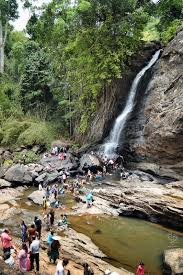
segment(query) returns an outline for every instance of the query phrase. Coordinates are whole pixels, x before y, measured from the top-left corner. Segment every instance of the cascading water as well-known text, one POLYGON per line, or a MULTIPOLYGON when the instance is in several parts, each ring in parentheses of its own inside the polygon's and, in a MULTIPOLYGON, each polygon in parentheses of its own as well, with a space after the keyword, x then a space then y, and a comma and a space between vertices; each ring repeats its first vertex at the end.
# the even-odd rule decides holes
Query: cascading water
POLYGON ((115 151, 118 146, 120 138, 125 127, 125 125, 129 117, 131 112, 132 112, 135 105, 135 99, 137 90, 139 83, 147 70, 149 69, 155 64, 159 57, 161 50, 158 50, 153 56, 149 63, 138 73, 134 80, 130 89, 129 95, 124 109, 120 115, 117 118, 113 127, 111 131, 108 139, 106 143, 102 145, 101 151, 103 151, 105 155, 109 157, 113 157, 116 155, 115 151))

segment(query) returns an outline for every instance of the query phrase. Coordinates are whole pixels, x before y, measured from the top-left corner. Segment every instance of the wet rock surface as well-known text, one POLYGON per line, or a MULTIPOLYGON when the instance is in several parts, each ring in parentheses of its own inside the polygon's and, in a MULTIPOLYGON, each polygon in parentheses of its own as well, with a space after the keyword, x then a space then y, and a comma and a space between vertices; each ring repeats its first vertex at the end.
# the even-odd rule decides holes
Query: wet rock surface
POLYGON ((86 165, 89 167, 92 166, 100 166, 100 163, 98 159, 95 155, 89 154, 85 154, 81 157, 80 162, 80 164, 81 168, 86 165))
POLYGON ((174 248, 176 249, 170 249, 165 251, 164 254, 164 260, 163 271, 163 275, 179 275, 183 274, 183 249, 179 248, 174 248))
POLYGON ((115 119, 119 114, 124 107, 129 90, 131 86, 132 82, 136 75, 144 66, 151 58, 155 51, 161 47, 160 43, 150 43, 145 45, 144 45, 143 49, 139 51, 137 55, 132 58, 131 62, 127 71, 123 74, 121 78, 112 82, 110 86, 106 85, 99 95, 96 101, 97 102, 96 113, 92 116, 90 125, 87 132, 84 136, 78 136, 77 132, 76 138, 80 143, 82 139, 83 144, 91 144, 100 142, 104 138, 108 135, 110 131, 115 119))
MULTIPOLYGON (((94 198, 93 206, 87 209, 85 203, 81 203, 72 209, 78 214, 88 213, 91 214, 101 214, 116 215, 132 217, 136 217, 148 220, 152 222, 160 224, 182 231, 183 223, 183 181, 167 184, 161 184, 153 183, 148 181, 144 181, 130 180, 130 178, 125 181, 121 181, 121 183, 114 187, 108 186, 98 187, 93 190, 94 198)), ((85 196, 80 196, 81 201, 86 202, 85 196)))
POLYGON ((183 145, 182 141, 183 135, 183 114, 182 110, 183 100, 183 78, 182 74, 183 66, 183 52, 182 48, 183 38, 183 29, 180 30, 177 35, 167 46, 164 50, 160 59, 155 66, 152 78, 150 81, 147 89, 137 104, 130 121, 127 126, 126 131, 126 139, 131 151, 130 152, 129 160, 132 162, 136 159, 138 168, 140 168, 145 171, 153 172, 163 177, 167 176, 179 180, 183 179, 183 145))

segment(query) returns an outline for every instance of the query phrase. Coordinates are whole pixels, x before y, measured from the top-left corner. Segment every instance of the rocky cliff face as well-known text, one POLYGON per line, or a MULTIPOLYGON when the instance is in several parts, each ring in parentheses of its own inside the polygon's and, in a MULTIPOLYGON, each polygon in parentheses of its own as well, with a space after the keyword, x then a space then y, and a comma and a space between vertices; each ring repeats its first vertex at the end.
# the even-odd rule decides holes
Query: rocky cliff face
MULTIPOLYGON (((98 97, 97 102, 97 109, 96 113, 92 119, 89 129, 82 139, 83 144, 90 143, 88 144, 101 142, 104 138, 108 136, 115 119, 119 114, 123 108, 126 102, 126 98, 127 96, 133 80, 136 75, 145 65, 151 58, 153 54, 156 50, 160 48, 160 43, 151 43, 153 44, 146 45, 131 61, 127 70, 123 74, 121 78, 112 82, 111 86, 106 86, 101 92, 98 97)), ((81 142, 81 137, 79 137, 81 142)))
MULTIPOLYGON (((151 71, 147 72, 139 86, 136 101, 136 105, 130 120, 126 125, 125 134, 122 139, 123 144, 122 153, 126 157, 127 163, 134 167, 164 177, 181 180, 183 177, 183 87, 183 27, 164 50, 160 59, 151 71)), ((144 49, 143 54, 139 52, 139 57, 132 61, 130 69, 120 80, 114 81, 112 85, 104 90, 100 95, 98 102, 97 112, 92 122, 88 133, 84 139, 84 143, 100 142, 107 137, 116 118, 123 108, 133 79, 143 66, 148 62, 152 55, 160 46, 155 45, 144 49)))
POLYGON ((172 40, 164 50, 162 55, 155 67, 153 76, 150 81, 147 89, 141 100, 139 100, 126 130, 126 140, 135 158, 130 159, 133 161, 138 160, 136 167, 159 175, 177 179, 183 179, 183 29, 178 32, 178 33, 174 40, 172 40))

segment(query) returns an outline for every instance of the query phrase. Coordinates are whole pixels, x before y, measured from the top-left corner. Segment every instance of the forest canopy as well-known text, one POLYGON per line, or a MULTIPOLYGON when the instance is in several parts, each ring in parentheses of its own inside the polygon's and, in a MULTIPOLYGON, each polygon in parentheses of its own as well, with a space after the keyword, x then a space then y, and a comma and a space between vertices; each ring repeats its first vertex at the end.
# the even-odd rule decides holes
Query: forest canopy
POLYGON ((11 22, 18 17, 18 6, 16 0, 2 0, 0 4, 0 126, 0 143, 9 145, 12 141, 8 136, 6 126, 10 120, 15 143, 26 142, 20 138, 26 130, 29 134, 30 142, 42 142, 44 136, 47 143, 57 136, 63 135, 72 137, 73 135, 85 133, 96 111, 97 99, 103 89, 121 76, 128 68, 131 59, 147 41, 159 40, 166 45, 174 36, 178 26, 182 24, 183 16, 183 0, 161 0, 156 4, 149 0, 79 0, 74 2, 67 0, 52 0, 48 5, 44 5, 41 9, 36 7, 36 1, 24 1, 24 6, 30 10, 32 14, 25 31, 19 32, 13 29, 11 22), (41 130, 40 137, 31 130, 34 124, 41 130), (20 122, 20 129, 16 130, 17 122, 20 122))

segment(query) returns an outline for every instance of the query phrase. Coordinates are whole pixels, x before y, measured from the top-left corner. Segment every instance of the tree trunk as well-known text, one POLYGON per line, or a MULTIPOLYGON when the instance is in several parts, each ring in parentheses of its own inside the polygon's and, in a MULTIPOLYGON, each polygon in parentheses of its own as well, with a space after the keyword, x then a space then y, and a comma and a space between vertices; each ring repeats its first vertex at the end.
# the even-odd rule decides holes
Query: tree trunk
MULTIPOLYGON (((4 52, 5 40, 3 38, 3 28, 1 18, 0 21, 0 73, 3 74, 4 72, 4 52)), ((1 16, 1 11, 0 14, 1 16)))

